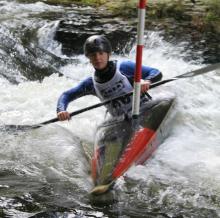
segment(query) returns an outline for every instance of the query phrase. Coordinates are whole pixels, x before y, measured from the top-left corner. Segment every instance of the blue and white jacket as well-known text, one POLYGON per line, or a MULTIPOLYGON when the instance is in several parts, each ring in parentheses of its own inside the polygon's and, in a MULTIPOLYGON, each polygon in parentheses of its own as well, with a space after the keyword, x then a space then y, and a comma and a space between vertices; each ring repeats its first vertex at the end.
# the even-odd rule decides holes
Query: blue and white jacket
MULTIPOLYGON (((98 93, 97 92, 97 87, 95 87, 94 76, 93 78, 92 76, 87 78, 78 84, 77 86, 70 89, 66 91, 59 97, 57 105, 57 112, 66 111, 68 104, 76 99, 86 95, 93 95, 99 97, 101 101, 105 100, 107 99, 101 99, 98 93)), ((135 70, 135 63, 131 61, 121 61, 116 63, 117 67, 116 67, 120 73, 128 79, 132 86, 133 86, 133 81, 135 70)), ((152 82, 156 82, 162 79, 162 73, 158 70, 157 69, 146 66, 142 66, 142 79, 146 80, 150 80, 152 82)))

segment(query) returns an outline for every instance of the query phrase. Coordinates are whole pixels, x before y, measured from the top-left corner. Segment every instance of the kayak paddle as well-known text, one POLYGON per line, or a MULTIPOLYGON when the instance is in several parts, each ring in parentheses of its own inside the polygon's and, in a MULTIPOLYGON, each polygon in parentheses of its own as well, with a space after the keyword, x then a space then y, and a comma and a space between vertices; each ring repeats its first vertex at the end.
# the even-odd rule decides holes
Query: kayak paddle
MULTIPOLYGON (((177 76, 172 78, 163 80, 155 83, 150 84, 150 88, 154 88, 156 87, 172 81, 178 80, 179 79, 188 78, 200 75, 217 69, 220 68, 220 63, 216 63, 216 64, 211 65, 195 70, 177 76)), ((48 120, 38 124, 32 125, 5 125, 0 127, 0 130, 4 130, 8 131, 15 130, 21 130, 36 129, 48 124, 53 123, 59 121, 58 118, 55 118, 48 120)), ((129 93, 114 98, 83 108, 70 113, 70 117, 74 116, 93 109, 103 106, 110 103, 110 102, 121 99, 127 96, 129 96, 133 94, 133 92, 129 92, 129 93)))

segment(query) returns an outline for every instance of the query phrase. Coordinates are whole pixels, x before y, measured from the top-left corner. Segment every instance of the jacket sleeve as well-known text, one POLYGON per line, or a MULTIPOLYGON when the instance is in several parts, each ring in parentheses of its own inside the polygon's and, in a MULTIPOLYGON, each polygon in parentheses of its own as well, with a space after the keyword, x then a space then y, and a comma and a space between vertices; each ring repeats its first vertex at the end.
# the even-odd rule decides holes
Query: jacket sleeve
POLYGON ((59 98, 57 104, 57 113, 62 111, 66 111, 67 108, 69 103, 74 100, 86 95, 93 94, 91 95, 95 95, 95 90, 93 84, 92 78, 90 77, 84 80, 78 85, 77 86, 70 89, 62 93, 62 94, 59 98))
MULTIPOLYGON (((158 81, 162 79, 162 74, 158 69, 143 65, 142 68, 142 79, 146 80, 150 80, 153 83, 158 81)), ((126 76, 131 79, 131 78, 133 79, 135 71, 135 68, 136 64, 134 62, 130 61, 124 61, 120 63, 120 67, 119 68, 120 72, 121 72, 126 76)))

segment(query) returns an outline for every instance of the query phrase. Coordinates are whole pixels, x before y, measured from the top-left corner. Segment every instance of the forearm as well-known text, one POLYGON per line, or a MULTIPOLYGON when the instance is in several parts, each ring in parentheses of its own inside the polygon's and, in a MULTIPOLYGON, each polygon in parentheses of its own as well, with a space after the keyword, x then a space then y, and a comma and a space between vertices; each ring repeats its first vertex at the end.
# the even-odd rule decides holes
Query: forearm
POLYGON ((57 104, 57 113, 61 112, 62 111, 66 111, 67 108, 69 103, 70 103, 70 100, 67 94, 65 94, 65 91, 59 98, 57 104))
POLYGON ((77 86, 63 93, 59 98, 57 104, 57 113, 61 112, 62 111, 66 111, 69 103, 74 100, 86 95, 90 94, 94 94, 95 93, 93 84, 91 78, 89 78, 83 81, 77 86))

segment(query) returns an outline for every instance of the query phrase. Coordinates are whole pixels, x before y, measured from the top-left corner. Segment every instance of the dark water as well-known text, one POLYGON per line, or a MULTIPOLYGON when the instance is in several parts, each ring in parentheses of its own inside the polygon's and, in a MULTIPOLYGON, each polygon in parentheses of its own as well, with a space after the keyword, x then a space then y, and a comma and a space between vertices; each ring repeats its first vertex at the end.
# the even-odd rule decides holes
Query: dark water
MULTIPOLYGON (((90 197, 89 192, 93 186, 90 175, 90 164, 82 148, 85 143, 87 149, 92 150, 92 146, 96 127, 103 119, 105 112, 103 108, 98 109, 78 116, 68 123, 58 123, 46 126, 36 130, 15 132, 11 131, 4 131, 3 124, 32 124, 41 122, 56 116, 55 108, 57 99, 62 92, 76 84, 80 80, 91 74, 92 70, 87 59, 79 52, 74 53, 74 45, 66 54, 60 40, 53 40, 60 28, 61 20, 67 27, 72 17, 75 23, 72 31, 75 35, 77 22, 86 24, 90 18, 90 11, 94 18, 94 10, 89 8, 50 6, 41 2, 30 4, 15 3, 17 1, 0 1, 0 118, 0 217, 139 217, 199 217, 220 217, 220 177, 219 173, 220 165, 220 149, 219 126, 220 120, 219 107, 220 93, 218 88, 220 80, 218 71, 188 81, 184 80, 152 91, 152 95, 162 92, 170 91, 178 95, 171 127, 170 135, 160 147, 153 158, 145 165, 132 168, 124 177, 119 179, 113 191, 106 196, 95 198, 90 197)), ((205 56, 201 44, 207 45, 206 41, 197 42, 197 49, 192 41, 173 35, 163 37, 164 32, 147 30, 144 57, 144 63, 161 69, 165 77, 170 77, 202 67, 204 63, 218 62, 218 54, 210 52, 205 56)), ((135 51, 133 46, 135 29, 122 20, 115 19, 111 26, 115 26, 115 36, 114 31, 109 34, 113 39, 130 30, 130 34, 117 39, 127 48, 121 52, 116 42, 114 58, 123 59, 127 57, 134 60, 135 56, 135 51), (121 32, 117 31, 120 25, 124 25, 121 32), (125 43, 128 37, 131 40, 125 43)), ((75 110, 97 102, 95 98, 87 97, 70 106, 70 110, 75 110)), ((108 23, 111 19, 107 15, 102 24, 108 34, 108 23)), ((99 28, 92 24, 93 32, 100 32, 99 28)))

